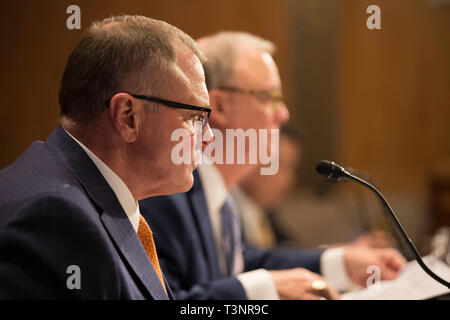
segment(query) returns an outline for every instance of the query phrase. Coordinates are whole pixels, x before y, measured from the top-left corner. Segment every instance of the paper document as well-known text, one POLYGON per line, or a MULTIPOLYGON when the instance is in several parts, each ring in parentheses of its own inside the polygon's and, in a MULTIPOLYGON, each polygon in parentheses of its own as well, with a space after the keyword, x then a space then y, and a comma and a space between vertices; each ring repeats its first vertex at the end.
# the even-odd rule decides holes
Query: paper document
MULTIPOLYGON (((420 266, 415 260, 407 263, 397 279, 390 281, 381 281, 379 286, 372 286, 366 289, 346 293, 342 295, 342 300, 421 300, 428 299, 445 294, 450 293, 450 289, 431 278, 420 266)), ((450 266, 432 256, 428 256, 423 259, 426 265, 435 273, 446 281, 450 281, 450 266)))

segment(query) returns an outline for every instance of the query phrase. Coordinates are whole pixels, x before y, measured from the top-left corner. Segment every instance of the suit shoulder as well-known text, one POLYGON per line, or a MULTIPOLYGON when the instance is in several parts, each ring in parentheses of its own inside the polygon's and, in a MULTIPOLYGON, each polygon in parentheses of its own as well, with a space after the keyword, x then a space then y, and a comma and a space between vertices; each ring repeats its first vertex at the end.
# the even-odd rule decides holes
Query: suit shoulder
POLYGON ((33 194, 25 198, 20 199, 20 201, 12 201, 2 207, 2 212, 0 215, 0 225, 7 225, 14 221, 36 221, 50 224, 59 223, 73 223, 77 222, 83 225, 90 224, 99 224, 99 213, 86 195, 81 192, 76 186, 66 185, 67 190, 55 191, 49 191, 33 194))
POLYGON ((14 163, 0 171, 0 208, 2 212, 4 207, 11 203, 26 203, 31 199, 37 198, 47 193, 57 193, 62 194, 72 192, 79 194, 75 187, 82 188, 70 170, 49 151, 42 142, 34 142, 14 163))

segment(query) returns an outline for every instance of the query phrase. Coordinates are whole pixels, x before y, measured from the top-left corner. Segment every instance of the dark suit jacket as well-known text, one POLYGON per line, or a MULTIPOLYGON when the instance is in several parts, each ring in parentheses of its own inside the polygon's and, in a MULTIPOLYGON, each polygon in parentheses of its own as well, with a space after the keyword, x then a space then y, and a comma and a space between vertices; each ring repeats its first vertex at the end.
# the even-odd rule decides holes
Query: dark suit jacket
POLYGON ((167 299, 158 277, 140 241, 113 191, 86 153, 61 127, 57 127, 45 142, 35 142, 10 166, 0 171, 0 299, 64 299, 71 298, 94 299, 167 299), (80 271, 81 289, 69 289, 66 282, 73 283, 75 273, 68 267, 72 265, 78 266, 80 271))
MULTIPOLYGON (((246 299, 247 297, 241 283, 234 277, 221 277, 218 259, 218 255, 203 188, 198 173, 194 171, 194 185, 191 190, 186 193, 148 198, 140 202, 140 212, 147 220, 153 230, 158 252, 163 269, 177 299, 246 299)), ((243 252, 244 256, 245 271, 249 271, 259 268, 274 269, 283 269, 295 267, 304 267, 319 274, 321 250, 308 251, 288 250, 261 250, 246 247, 243 252)))

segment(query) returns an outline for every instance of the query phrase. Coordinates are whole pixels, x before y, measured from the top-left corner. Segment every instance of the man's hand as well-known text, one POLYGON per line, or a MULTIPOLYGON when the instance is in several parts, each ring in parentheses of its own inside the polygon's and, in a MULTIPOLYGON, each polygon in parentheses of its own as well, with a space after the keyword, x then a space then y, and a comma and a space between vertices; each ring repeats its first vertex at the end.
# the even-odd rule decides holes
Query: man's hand
POLYGON ((371 275, 367 272, 367 268, 371 265, 379 266, 381 273, 381 280, 392 280, 396 278, 406 261, 404 257, 396 250, 391 248, 385 248, 381 249, 377 248, 369 248, 361 246, 348 246, 344 255, 344 259, 347 272, 353 282, 366 288, 366 284, 367 278, 371 275))
POLYGON ((269 271, 272 277, 278 292, 281 299, 286 300, 316 300, 322 298, 331 299, 340 299, 340 295, 339 292, 328 284, 325 279, 314 273, 302 268, 295 268, 293 269, 274 271, 269 271), (319 288, 314 289, 313 283, 318 284, 323 284, 327 285, 323 289, 319 288), (323 281, 323 283, 319 282, 314 282, 318 280, 323 281))
POLYGON ((394 247, 395 243, 394 239, 387 233, 383 231, 372 231, 374 232, 367 233, 362 235, 350 243, 350 245, 355 245, 376 248, 390 248, 394 247))

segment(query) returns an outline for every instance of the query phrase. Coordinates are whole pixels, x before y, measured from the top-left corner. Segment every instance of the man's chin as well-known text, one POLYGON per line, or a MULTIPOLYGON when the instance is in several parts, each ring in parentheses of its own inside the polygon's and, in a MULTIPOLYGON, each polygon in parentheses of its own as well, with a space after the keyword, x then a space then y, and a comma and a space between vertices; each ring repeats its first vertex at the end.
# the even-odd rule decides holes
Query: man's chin
POLYGON ((172 173, 165 178, 163 184, 156 195, 160 196, 186 192, 192 188, 194 182, 193 171, 196 169, 197 165, 192 163, 193 164, 188 164, 184 166, 183 170, 172 171, 172 173))
POLYGON ((185 192, 189 191, 192 187, 194 182, 193 171, 192 169, 187 175, 186 180, 185 178, 186 184, 185 182, 184 187, 182 191, 178 191, 181 192, 185 192))
POLYGON ((179 179, 177 182, 176 186, 175 186, 169 190, 166 194, 182 193, 185 192, 189 191, 192 187, 194 182, 193 171, 195 169, 196 165, 194 167, 183 175, 183 179, 179 179))

